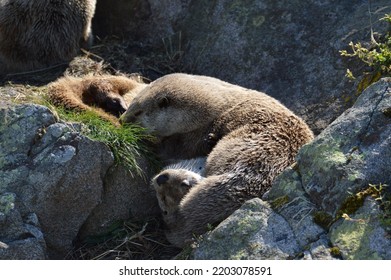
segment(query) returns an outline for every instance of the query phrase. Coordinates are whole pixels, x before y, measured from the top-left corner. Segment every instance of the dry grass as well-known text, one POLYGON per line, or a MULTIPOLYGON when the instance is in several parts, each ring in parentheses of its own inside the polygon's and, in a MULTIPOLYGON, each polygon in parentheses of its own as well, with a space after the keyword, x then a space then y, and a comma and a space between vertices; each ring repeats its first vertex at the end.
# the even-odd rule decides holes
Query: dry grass
POLYGON ((127 260, 131 259, 138 260, 148 260, 171 259, 175 257, 181 250, 170 245, 165 238, 161 222, 157 219, 150 219, 152 220, 141 222, 133 222, 131 221, 119 222, 113 225, 111 231, 102 235, 89 238, 77 246, 74 251, 69 254, 68 259, 95 260, 127 260))

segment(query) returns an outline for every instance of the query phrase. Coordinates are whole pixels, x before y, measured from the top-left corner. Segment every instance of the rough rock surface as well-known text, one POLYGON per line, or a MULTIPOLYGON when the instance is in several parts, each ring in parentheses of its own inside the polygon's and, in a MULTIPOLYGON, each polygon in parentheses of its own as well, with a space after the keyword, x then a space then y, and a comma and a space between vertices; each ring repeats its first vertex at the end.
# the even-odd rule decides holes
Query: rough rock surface
MULTIPOLYGON (((152 189, 147 189, 148 184, 141 178, 134 178, 127 172, 116 170, 121 167, 115 167, 113 157, 108 147, 100 142, 93 141, 77 132, 80 125, 58 122, 53 114, 48 108, 39 105, 0 103, 0 196, 11 192, 14 196, 13 209, 4 217, 19 215, 21 219, 12 218, 10 223, 6 218, 7 223, 18 224, 18 228, 26 227, 25 217, 32 213, 37 216, 48 250, 49 258, 62 258, 72 249, 72 243, 78 235, 83 236, 91 234, 98 234, 114 221, 131 217, 144 217, 152 214, 158 208, 152 189), (111 180, 113 175, 122 177, 111 180)), ((0 241, 4 243, 25 240, 18 234, 7 234, 0 230, 0 241)), ((31 246, 31 242, 17 246, 31 246)), ((10 245, 8 250, 14 248, 10 245)))
POLYGON ((248 201, 239 209, 235 212, 208 235, 207 234, 194 252, 194 259, 284 259, 293 256, 299 252, 299 247, 296 242, 294 234, 286 220, 272 210, 267 203, 258 198, 248 201))
POLYGON ((332 226, 330 230, 330 239, 332 243, 339 248, 342 258, 347 259, 391 259, 391 243, 389 234, 384 229, 381 224, 382 211, 379 209, 379 205, 373 199, 367 198, 363 206, 355 213, 348 218, 350 219, 341 219, 332 226))
MULTIPOLYGON (((344 76, 347 68, 352 68, 356 74, 363 72, 353 61, 340 57, 339 50, 348 49, 348 42, 370 42, 371 27, 375 32, 384 33, 387 23, 377 21, 391 10, 388 0, 379 0, 371 1, 363 0, 355 1, 354 6, 348 1, 321 0, 315 1, 288 0, 278 1, 269 0, 257 1, 218 0, 214 1, 201 0, 149 1, 132 0, 128 1, 116 1, 100 0, 94 20, 96 34, 122 34, 125 40, 141 44, 141 49, 146 45, 151 46, 157 53, 160 48, 166 54, 168 63, 179 55, 182 57, 179 71, 212 76, 246 87, 266 92, 281 101, 292 110, 306 119, 317 134, 322 130, 346 109, 352 105, 357 97, 351 89, 353 85, 344 76), (109 26, 111 33, 106 30, 109 26)), ((128 52, 136 52, 135 48, 130 47, 128 52)))
POLYGON ((27 213, 24 219, 15 207, 15 201, 16 195, 13 193, 4 193, 0 195, 0 259, 46 259, 46 244, 39 223, 37 216, 33 213, 27 213))
POLYGON ((179 18, 182 18, 187 10, 190 0, 173 0, 169 1, 151 0, 118 0, 114 2, 109 0, 99 0, 97 4, 96 11, 93 21, 93 26, 94 32, 100 36, 111 36, 112 34, 123 36, 128 39, 136 40, 145 42, 152 41, 161 43, 162 36, 168 36, 174 33, 174 27, 179 18))
MULTIPOLYGON (((382 184, 386 191, 390 192, 386 185, 391 186, 391 78, 384 78, 364 91, 353 107, 339 117, 312 142, 304 146, 300 151, 295 165, 282 173, 275 181, 270 191, 263 198, 269 202, 282 219, 281 224, 286 223, 286 234, 292 233, 292 238, 286 240, 288 248, 295 248, 296 258, 313 259, 331 259, 335 258, 352 259, 390 259, 390 229, 386 226, 389 222, 389 201, 376 201, 368 196, 363 205, 357 204, 357 210, 344 216, 346 201, 356 194, 366 189, 372 184, 382 184)), ((195 252, 195 258, 212 258, 213 254, 227 253, 237 248, 236 239, 230 237, 234 228, 240 228, 239 214, 243 209, 221 224, 230 224, 223 233, 220 226, 210 233, 195 252), (207 246, 218 249, 211 253, 207 246)), ((253 249, 254 240, 244 242, 244 238, 239 251, 247 252, 253 249)), ((258 227, 255 223, 251 232, 266 231, 270 225, 258 221, 258 227)), ((259 254, 258 258, 274 258, 258 248, 251 255, 259 254)), ((278 233, 265 244, 273 244, 270 240, 277 239, 278 233)), ((256 242, 267 241, 263 236, 256 242)), ((283 254, 276 254, 277 257, 286 258, 283 254)), ((271 216, 270 209, 264 211, 271 216)), ((253 214, 241 218, 245 220, 253 214)))

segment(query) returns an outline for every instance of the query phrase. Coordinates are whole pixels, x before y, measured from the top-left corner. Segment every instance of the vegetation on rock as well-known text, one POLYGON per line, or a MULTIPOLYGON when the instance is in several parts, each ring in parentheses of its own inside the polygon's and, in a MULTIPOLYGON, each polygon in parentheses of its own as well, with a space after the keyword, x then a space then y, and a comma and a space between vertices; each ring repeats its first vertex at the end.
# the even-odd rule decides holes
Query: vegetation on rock
MULTIPOLYGON (((373 83, 377 81, 382 77, 391 76, 391 14, 387 14, 379 20, 387 21, 389 25, 388 32, 379 38, 377 43, 372 34, 371 42, 371 46, 367 47, 360 42, 356 43, 350 42, 349 45, 351 48, 351 52, 345 50, 339 51, 342 56, 357 58, 371 68, 371 71, 364 73, 362 78, 358 85, 357 92, 360 93, 366 88, 373 83)), ((350 69, 347 69, 347 73, 346 76, 351 79, 355 79, 354 75, 350 69)))
POLYGON ((143 171, 138 164, 137 159, 143 156, 147 156, 148 159, 156 163, 154 156, 151 151, 147 147, 146 142, 153 142, 154 138, 150 135, 146 133, 145 129, 136 125, 124 125, 117 127, 108 121, 101 118, 95 113, 93 111, 79 112, 71 111, 57 106, 56 110, 60 118, 66 121, 82 123, 82 126, 80 132, 91 139, 105 143, 112 151, 116 164, 123 164, 130 172, 135 171, 137 175, 143 175, 143 171))

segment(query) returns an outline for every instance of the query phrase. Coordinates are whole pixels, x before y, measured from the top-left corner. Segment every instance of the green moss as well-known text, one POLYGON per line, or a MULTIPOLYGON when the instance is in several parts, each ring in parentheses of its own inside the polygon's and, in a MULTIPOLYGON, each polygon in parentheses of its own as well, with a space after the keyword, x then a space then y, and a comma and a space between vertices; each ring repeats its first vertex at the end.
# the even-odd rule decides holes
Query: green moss
MULTIPOLYGON (((322 171, 326 171, 333 170, 337 166, 345 165, 349 161, 346 155, 338 148, 342 140, 337 138, 333 138, 333 143, 326 143, 322 144, 316 143, 303 146, 301 150, 301 157, 310 156, 313 167, 312 170, 317 170, 318 172, 322 171), (314 145, 317 145, 315 150, 314 145)), ((314 174, 301 174, 306 177, 310 177, 314 174)))
POLYGON ((0 196, 0 213, 4 213, 6 216, 13 208, 14 210, 15 196, 15 195, 11 193, 5 193, 0 196))
POLYGON ((288 203, 289 202, 289 198, 286 194, 285 196, 282 196, 277 198, 270 202, 271 207, 274 209, 280 208, 282 206, 288 203))
POLYGON ((329 249, 330 251, 331 256, 335 258, 341 259, 342 257, 341 250, 336 246, 333 247, 329 249))
POLYGON ((252 22, 253 26, 258 27, 262 25, 265 21, 265 19, 266 21, 265 16, 261 15, 257 16, 255 16, 252 20, 252 22))
POLYGON ((381 196, 381 194, 382 190, 378 188, 378 187, 374 185, 370 185, 368 188, 361 191, 346 198, 344 202, 342 203, 340 208, 337 212, 336 219, 340 218, 343 214, 347 214, 349 215, 355 213, 359 208, 363 206, 366 197, 371 196, 375 198, 375 199, 381 196))
POLYGON ((380 196, 376 198, 380 205, 380 210, 381 208, 382 212, 380 219, 381 224, 387 232, 389 237, 391 237, 391 196, 390 192, 385 191, 387 187, 388 189, 388 185, 382 184, 380 184, 378 188, 380 192, 380 196))
POLYGON ((391 234, 391 196, 389 192, 387 192, 388 185, 385 184, 373 185, 370 184, 369 187, 355 194, 350 196, 342 203, 340 208, 337 213, 335 219, 339 219, 345 214, 350 215, 356 212, 359 208, 363 206, 366 197, 371 196, 374 200, 378 202, 380 209, 382 210, 381 215, 379 218, 381 224, 387 232, 389 234, 391 234))
POLYGON ((325 229, 328 230, 330 226, 334 220, 332 216, 329 214, 323 211, 317 211, 313 213, 313 221, 320 226, 325 229))
POLYGON ((370 238, 374 230, 373 226, 368 221, 364 220, 368 218, 367 214, 363 214, 359 215, 356 215, 355 220, 346 220, 342 222, 339 226, 333 229, 330 235, 330 241, 334 244, 338 244, 338 246, 341 250, 344 259, 358 260, 369 259, 381 259, 377 252, 375 252, 371 249, 370 238))
POLYGON ((244 236, 248 236, 259 230, 259 225, 256 223, 254 223, 254 219, 252 215, 253 211, 245 211, 245 214, 240 215, 242 216, 240 220, 238 220, 237 224, 237 228, 235 228, 235 231, 240 233, 242 234, 235 234, 241 239, 241 241, 244 236))

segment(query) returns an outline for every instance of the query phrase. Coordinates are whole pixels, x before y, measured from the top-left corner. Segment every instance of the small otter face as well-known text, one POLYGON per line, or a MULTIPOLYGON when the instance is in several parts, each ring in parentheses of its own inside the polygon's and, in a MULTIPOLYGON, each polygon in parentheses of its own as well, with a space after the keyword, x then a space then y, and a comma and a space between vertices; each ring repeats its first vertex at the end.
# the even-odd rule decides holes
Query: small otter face
POLYGON ((108 97, 103 101, 102 106, 102 107, 106 112, 111 114, 117 117, 119 117, 126 111, 127 107, 124 99, 120 97, 108 97))
POLYGON ((198 174, 187 170, 181 169, 167 169, 157 175, 153 178, 152 183, 155 189, 159 205, 165 215, 171 214, 177 210, 181 200, 187 194, 190 189, 199 182, 203 178, 198 174))

